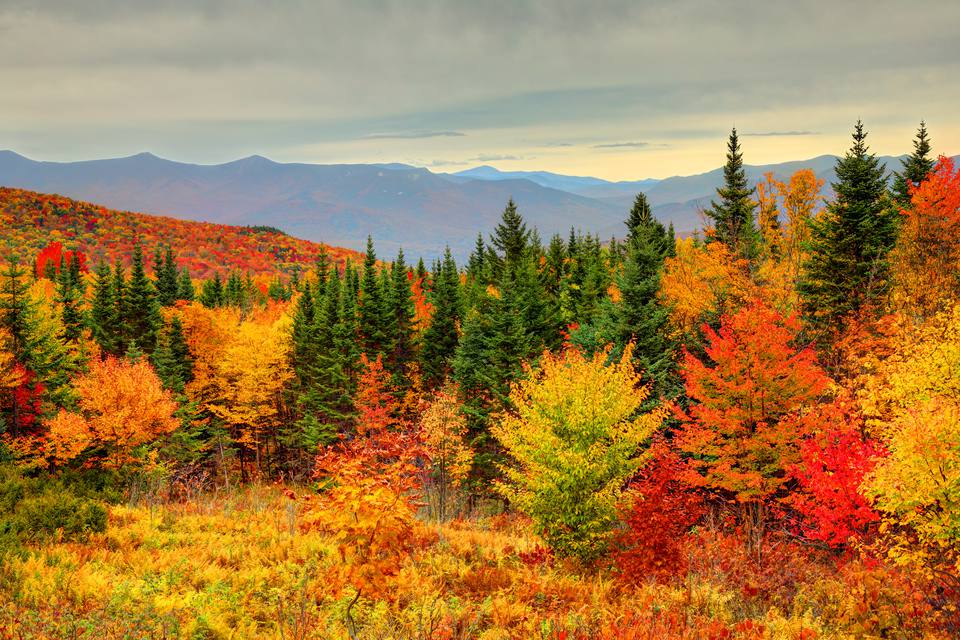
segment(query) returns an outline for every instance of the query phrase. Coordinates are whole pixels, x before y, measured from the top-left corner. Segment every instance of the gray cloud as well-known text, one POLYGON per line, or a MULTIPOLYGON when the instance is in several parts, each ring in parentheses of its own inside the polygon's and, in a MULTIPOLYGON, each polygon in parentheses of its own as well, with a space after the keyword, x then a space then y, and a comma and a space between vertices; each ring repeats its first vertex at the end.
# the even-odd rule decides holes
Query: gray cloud
POLYGON ((623 148, 645 148, 650 146, 650 143, 646 142, 617 142, 615 143, 596 144, 592 147, 598 149, 623 148))
POLYGON ((813 136, 820 135, 820 132, 810 131, 769 131, 767 132, 749 132, 740 134, 741 136, 748 137, 782 137, 805 136, 813 136))
MULTIPOLYGON (((960 3, 934 0, 835 3, 826 9, 820 0, 781 3, 764 0, 611 0, 595 4, 574 0, 491 0, 483 2, 376 0, 333 0, 266 4, 255 0, 43 0, 0 0, 0 85, 15 88, 0 99, 0 148, 10 147, 34 157, 60 159, 129 154, 145 149, 182 160, 217 161, 258 152, 280 160, 391 161, 399 157, 458 158, 500 154, 531 160, 531 150, 554 147, 551 157, 596 155, 627 147, 592 145, 592 141, 666 140, 685 150, 719 147, 733 123, 763 136, 783 135, 783 145, 816 142, 827 152, 840 152, 853 122, 861 115, 873 133, 881 126, 903 138, 902 147, 889 151, 907 151, 916 122, 925 116, 937 141, 960 140, 960 87, 955 25, 960 23, 960 3), (777 131, 786 122, 802 122, 810 131, 777 131), (924 29, 903 29, 920 14, 924 29), (882 40, 888 33, 897 33, 897 47, 882 40)), ((662 147, 651 144, 644 153, 652 166, 662 147)))
POLYGON ((457 131, 424 131, 422 132, 411 132, 385 133, 369 134, 362 137, 371 140, 378 139, 419 139, 445 137, 462 137, 467 134, 457 131))
POLYGON ((510 161, 520 160, 524 158, 515 155, 493 154, 483 154, 467 159, 467 162, 487 162, 510 161))

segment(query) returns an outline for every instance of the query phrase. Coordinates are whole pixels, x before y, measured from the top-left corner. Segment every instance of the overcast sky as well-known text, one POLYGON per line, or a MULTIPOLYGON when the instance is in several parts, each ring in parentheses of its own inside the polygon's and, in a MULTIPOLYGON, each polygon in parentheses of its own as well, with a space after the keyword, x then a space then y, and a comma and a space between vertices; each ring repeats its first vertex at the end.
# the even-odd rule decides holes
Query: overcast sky
POLYGON ((926 118, 937 152, 960 153, 960 0, 776 1, 691 0, 582 2, 510 0, 473 0, 464 2, 331 0, 293 2, 0 0, 0 145, 37 159, 68 160, 127 155, 146 150, 171 159, 207 163, 260 154, 282 162, 404 162, 449 172, 484 163, 503 169, 541 169, 617 180, 696 173, 722 164, 725 137, 734 124, 742 132, 747 163, 758 164, 843 152, 855 119, 864 118, 873 150, 885 154, 905 153, 919 120, 926 118))

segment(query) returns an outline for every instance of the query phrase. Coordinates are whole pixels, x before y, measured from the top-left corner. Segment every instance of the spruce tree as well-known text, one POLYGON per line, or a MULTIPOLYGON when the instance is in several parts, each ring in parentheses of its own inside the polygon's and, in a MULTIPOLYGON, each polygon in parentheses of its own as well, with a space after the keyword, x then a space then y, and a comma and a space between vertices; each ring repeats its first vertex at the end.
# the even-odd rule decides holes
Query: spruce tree
POLYGON ((167 339, 172 359, 184 384, 191 382, 194 378, 193 368, 194 364, 185 335, 182 323, 179 316, 174 316, 171 320, 167 333, 167 339))
POLYGON ((130 279, 127 285, 123 302, 124 314, 123 321, 126 328, 127 343, 136 342, 138 348, 147 354, 151 354, 156 345, 158 332, 161 325, 159 307, 156 297, 156 290, 146 275, 141 244, 137 243, 134 247, 130 279))
POLYGON ((29 396, 36 396, 48 405, 63 406, 70 398, 69 376, 74 368, 74 364, 62 340, 62 328, 44 318, 37 301, 31 296, 26 271, 15 262, 10 262, 0 277, 0 326, 8 332, 8 342, 4 347, 13 355, 14 361, 24 369, 27 375, 21 386, 22 393, 13 394, 5 404, 7 408, 7 419, 0 421, 9 426, 15 438, 26 429, 38 425, 41 417, 37 415, 29 396))
POLYGON ((194 300, 195 296, 195 289, 189 272, 187 268, 183 268, 179 276, 178 280, 177 295, 178 299, 187 301, 189 302, 194 300))
POLYGON ((639 240, 639 236, 642 229, 649 225, 653 217, 651 208, 644 193, 637 193, 626 223, 627 229, 627 242, 631 243, 639 240))
POLYGON ((749 187, 743 164, 743 159, 736 128, 733 128, 728 140, 726 162, 723 172, 724 185, 716 189, 720 202, 712 201, 710 207, 703 212, 713 221, 714 233, 711 239, 726 244, 733 254, 752 260, 756 254, 758 238, 754 217, 755 203, 751 197, 756 189, 749 187))
POLYGON ((439 386, 450 373, 452 359, 459 343, 458 327, 462 317, 459 277, 460 276, 448 245, 445 250, 439 273, 434 279, 432 300, 434 308, 430 324, 423 333, 420 357, 422 375, 429 386, 439 386))
POLYGON ((616 276, 616 284, 620 295, 616 302, 606 298, 601 304, 595 320, 578 328, 570 339, 591 354, 611 345, 611 359, 617 360, 628 343, 634 342, 634 364, 642 374, 644 381, 652 383, 657 397, 672 396, 677 390, 677 384, 674 358, 676 346, 667 334, 669 310, 662 306, 658 298, 664 260, 674 253, 674 240, 670 232, 655 218, 636 218, 632 212, 626 223, 630 231, 623 266, 616 276))
POLYGON ((158 302, 163 307, 173 305, 179 298, 179 288, 178 273, 172 248, 168 247, 162 254, 159 248, 155 251, 154 262, 154 270, 158 302))
POLYGON ((508 202, 494 233, 491 238, 492 246, 499 250, 498 262, 509 270, 519 264, 526 254, 530 243, 530 233, 527 229, 526 225, 518 211, 512 197, 508 202))
POLYGON ((118 261, 114 266, 112 282, 113 294, 113 298, 115 306, 115 315, 116 323, 114 331, 114 340, 115 354, 120 355, 125 351, 128 338, 128 329, 125 322, 126 314, 126 275, 122 264, 118 261))
POLYGON ((223 306, 225 302, 224 288, 219 273, 215 273, 214 278, 205 280, 202 286, 199 300, 203 306, 210 308, 215 308, 223 306))
POLYGON ((386 353, 390 347, 390 329, 387 322, 388 317, 387 303, 376 261, 376 256, 373 244, 372 237, 368 237, 366 254, 363 267, 362 282, 360 287, 359 324, 362 348, 368 357, 374 359, 379 355, 386 353))
POLYGON ((893 198, 898 207, 905 208, 909 206, 911 199, 909 188, 911 184, 915 186, 923 182, 934 168, 935 162, 931 155, 931 146, 926 127, 922 120, 913 144, 914 148, 913 152, 902 161, 902 169, 900 173, 895 173, 892 188, 893 198))
POLYGON ((402 249, 401 249, 389 272, 390 277, 389 292, 387 303, 391 333, 391 351, 388 360, 393 369, 394 376, 393 385, 399 394, 405 392, 408 386, 407 374, 409 365, 415 360, 417 346, 413 329, 415 313, 412 291, 407 267, 402 249))
POLYGON ((862 123, 858 121, 854 129, 852 147, 836 164, 837 181, 832 185, 836 196, 823 212, 810 222, 809 257, 803 266, 799 287, 806 313, 813 327, 824 330, 838 328, 847 316, 881 301, 887 291, 888 277, 887 255, 895 240, 895 213, 888 201, 884 171, 877 157, 869 152, 862 123))
POLYGON ((60 268, 56 278, 56 295, 55 299, 60 308, 61 319, 64 329, 64 339, 68 342, 77 343, 82 335, 84 320, 81 308, 81 303, 86 294, 80 271, 79 261, 75 255, 67 259, 61 258, 60 268))
POLYGON ((88 322, 92 335, 104 353, 118 356, 120 348, 120 340, 118 306, 115 297, 115 289, 110 268, 105 261, 101 261, 96 268, 92 299, 88 322))

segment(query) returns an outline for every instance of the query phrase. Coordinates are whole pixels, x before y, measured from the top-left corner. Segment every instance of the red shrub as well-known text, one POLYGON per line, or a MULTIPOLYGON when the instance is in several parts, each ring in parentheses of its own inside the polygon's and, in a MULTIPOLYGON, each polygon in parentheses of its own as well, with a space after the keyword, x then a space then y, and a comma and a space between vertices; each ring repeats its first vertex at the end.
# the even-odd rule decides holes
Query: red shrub
POLYGON ((653 446, 654 457, 631 486, 637 496, 623 514, 625 528, 616 538, 614 560, 624 579, 638 583, 651 576, 661 581, 686 571, 686 563, 680 543, 691 526, 699 520, 705 511, 702 497, 680 480, 686 468, 683 462, 663 441, 653 446))

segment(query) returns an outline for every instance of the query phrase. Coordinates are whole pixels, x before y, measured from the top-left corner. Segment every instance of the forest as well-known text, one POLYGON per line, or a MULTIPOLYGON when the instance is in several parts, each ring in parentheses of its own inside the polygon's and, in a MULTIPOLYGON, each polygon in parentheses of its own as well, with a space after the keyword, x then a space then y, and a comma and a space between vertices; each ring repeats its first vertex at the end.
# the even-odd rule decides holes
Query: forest
POLYGON ((935 152, 924 124, 898 172, 886 176, 859 121, 830 186, 807 169, 749 184, 737 130, 729 136, 722 186, 703 214, 703 230, 684 238, 655 218, 640 192, 617 239, 603 239, 581 230, 542 239, 513 201, 461 265, 449 250, 430 264, 403 256, 378 256, 371 238, 363 255, 294 239, 274 229, 224 227, 113 211, 57 196, 0 188, 0 476, 0 638, 551 639, 684 639, 953 638, 960 635, 960 169, 935 152))

